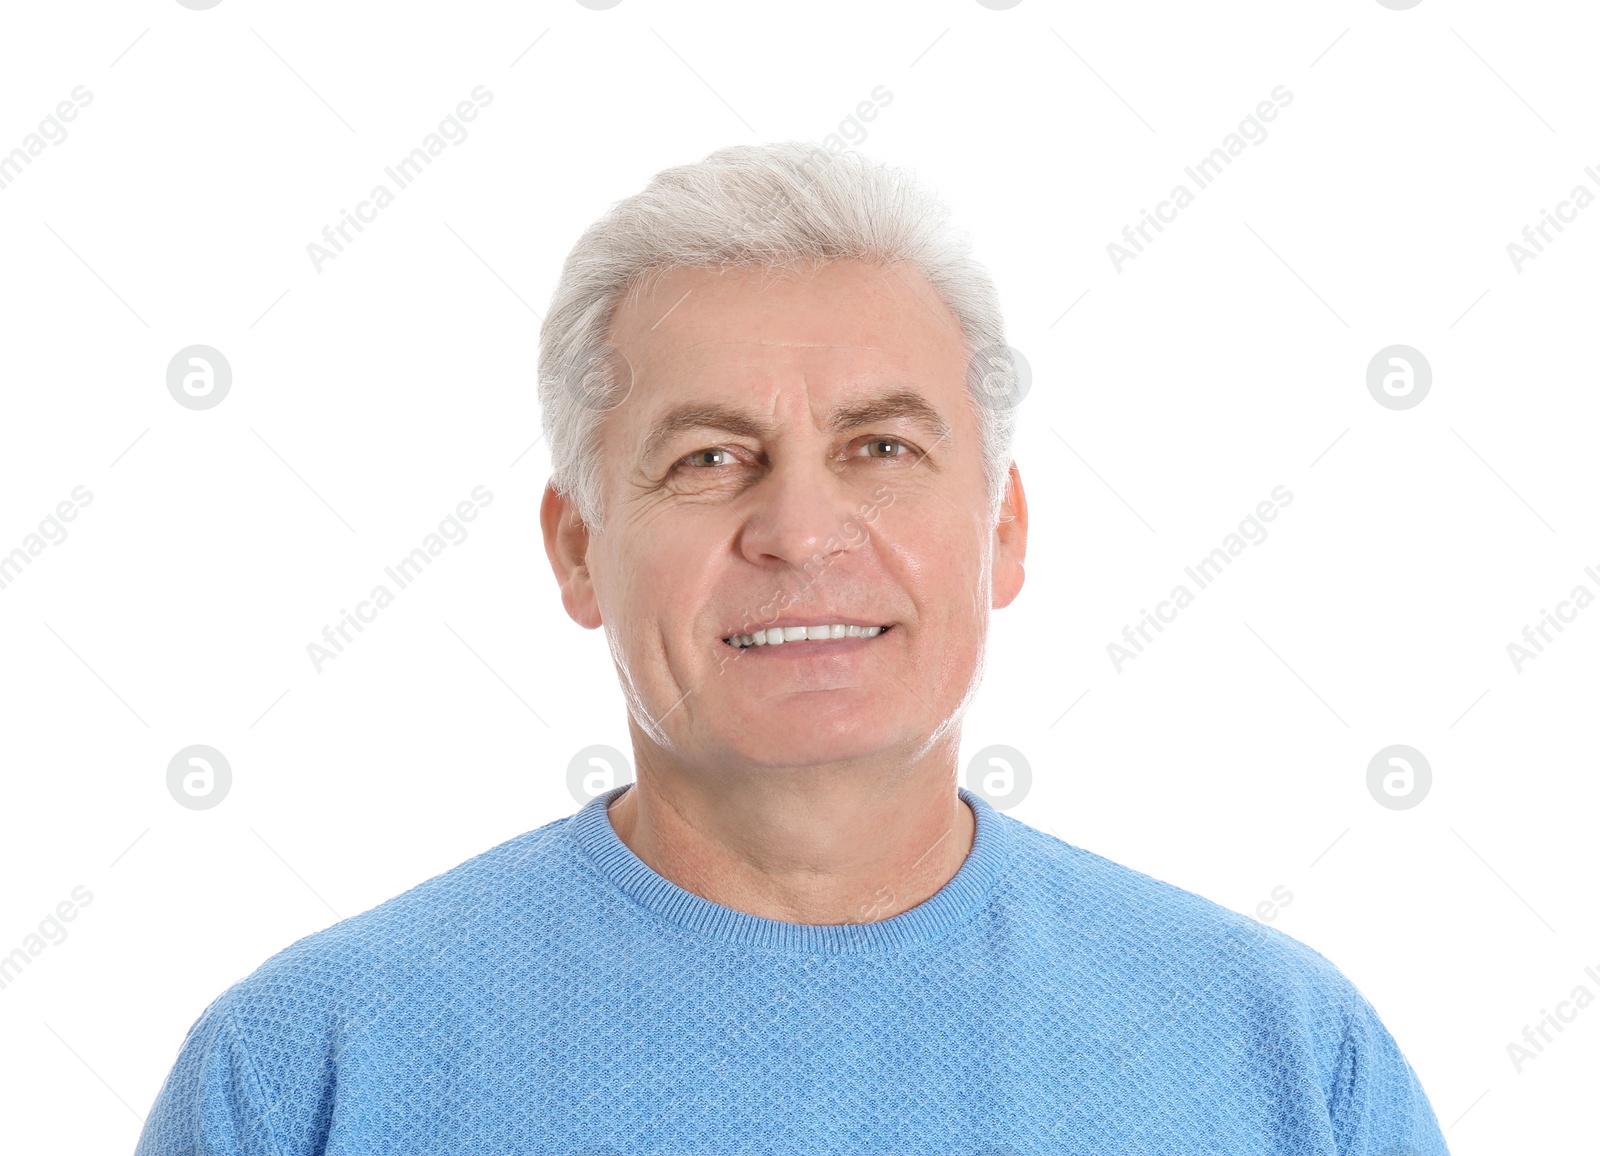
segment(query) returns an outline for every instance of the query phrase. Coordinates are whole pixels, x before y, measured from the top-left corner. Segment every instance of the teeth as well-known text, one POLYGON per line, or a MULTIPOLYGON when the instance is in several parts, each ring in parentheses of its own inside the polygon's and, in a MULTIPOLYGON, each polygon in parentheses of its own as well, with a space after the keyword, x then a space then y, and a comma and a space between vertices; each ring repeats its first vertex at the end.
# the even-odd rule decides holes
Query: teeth
POLYGON ((774 627, 756 631, 751 634, 733 636, 725 641, 738 648, 767 645, 778 645, 787 642, 807 640, 826 640, 850 637, 873 637, 888 628, 880 626, 868 627, 840 624, 808 627, 774 627))

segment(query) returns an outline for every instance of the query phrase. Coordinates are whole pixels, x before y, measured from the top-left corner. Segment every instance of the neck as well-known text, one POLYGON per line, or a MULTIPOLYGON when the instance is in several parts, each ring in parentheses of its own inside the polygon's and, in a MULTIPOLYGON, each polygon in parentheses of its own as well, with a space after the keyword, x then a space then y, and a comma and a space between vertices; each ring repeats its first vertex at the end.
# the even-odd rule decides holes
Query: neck
POLYGON ((954 740, 946 757, 926 760, 909 774, 886 779, 810 768, 767 772, 730 783, 672 771, 635 746, 638 780, 607 809, 618 838, 647 866, 677 886, 718 904, 759 917, 812 925, 863 923, 887 919, 928 900, 958 872, 974 844, 975 816, 956 792, 954 740))

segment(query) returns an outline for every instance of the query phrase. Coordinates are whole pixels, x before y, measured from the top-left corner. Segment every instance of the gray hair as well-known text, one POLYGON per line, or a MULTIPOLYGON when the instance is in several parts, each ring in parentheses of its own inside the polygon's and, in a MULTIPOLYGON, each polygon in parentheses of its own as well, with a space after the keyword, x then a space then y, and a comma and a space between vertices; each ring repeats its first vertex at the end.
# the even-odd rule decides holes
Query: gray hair
POLYGON ((981 432, 983 464, 992 517, 998 514, 1008 470, 1018 394, 996 289, 985 268, 972 258, 968 237, 949 226, 949 209, 908 174, 850 152, 834 154, 804 141, 721 148, 698 162, 660 171, 642 191, 617 203, 582 235, 568 256, 540 331, 539 395, 555 490, 573 497, 581 518, 593 533, 601 528, 600 424, 605 412, 625 399, 633 384, 626 362, 607 342, 612 319, 625 293, 675 267, 753 266, 774 270, 839 259, 911 264, 931 282, 959 323, 965 340, 967 389, 981 432))

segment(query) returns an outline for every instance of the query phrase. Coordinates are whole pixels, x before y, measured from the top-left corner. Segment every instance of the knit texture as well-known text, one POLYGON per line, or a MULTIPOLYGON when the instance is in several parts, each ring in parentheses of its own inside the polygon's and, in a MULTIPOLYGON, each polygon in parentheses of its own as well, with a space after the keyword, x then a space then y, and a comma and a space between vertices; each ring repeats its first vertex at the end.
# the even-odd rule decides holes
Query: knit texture
POLYGON ((641 862, 616 835, 604 808, 628 786, 608 791, 574 814, 514 838, 366 912, 296 941, 217 997, 192 1025, 147 1120, 135 1155, 398 1156, 405 1154, 867 1154, 1230 1154, 1434 1156, 1448 1152, 1421 1084, 1368 1001, 1323 955, 1277 930, 1031 828, 960 788, 976 817, 975 844, 956 876, 923 904, 884 921, 833 926, 789 924, 727 909, 676 886, 641 862))

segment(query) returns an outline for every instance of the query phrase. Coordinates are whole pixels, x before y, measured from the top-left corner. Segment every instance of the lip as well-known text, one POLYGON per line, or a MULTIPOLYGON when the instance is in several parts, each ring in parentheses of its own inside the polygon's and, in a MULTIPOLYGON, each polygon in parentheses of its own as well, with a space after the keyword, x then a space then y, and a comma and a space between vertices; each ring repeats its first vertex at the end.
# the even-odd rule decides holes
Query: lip
MULTIPOLYGON (((883 631, 871 638, 861 636, 808 640, 802 645, 797 642, 788 642, 777 645, 769 644, 758 646, 736 647, 725 641, 720 644, 731 649, 736 656, 752 656, 757 655, 786 656, 789 661, 804 661, 808 658, 820 659, 862 649, 887 635, 891 630, 891 624, 873 624, 885 626, 883 631)), ((812 623, 812 625, 827 625, 830 623, 812 623)))
POLYGON ((836 625, 855 626, 859 627, 890 626, 894 624, 880 619, 870 619, 841 615, 843 616, 780 617, 774 620, 730 629, 721 634, 719 638, 724 641, 730 638, 751 633, 759 629, 836 625))

